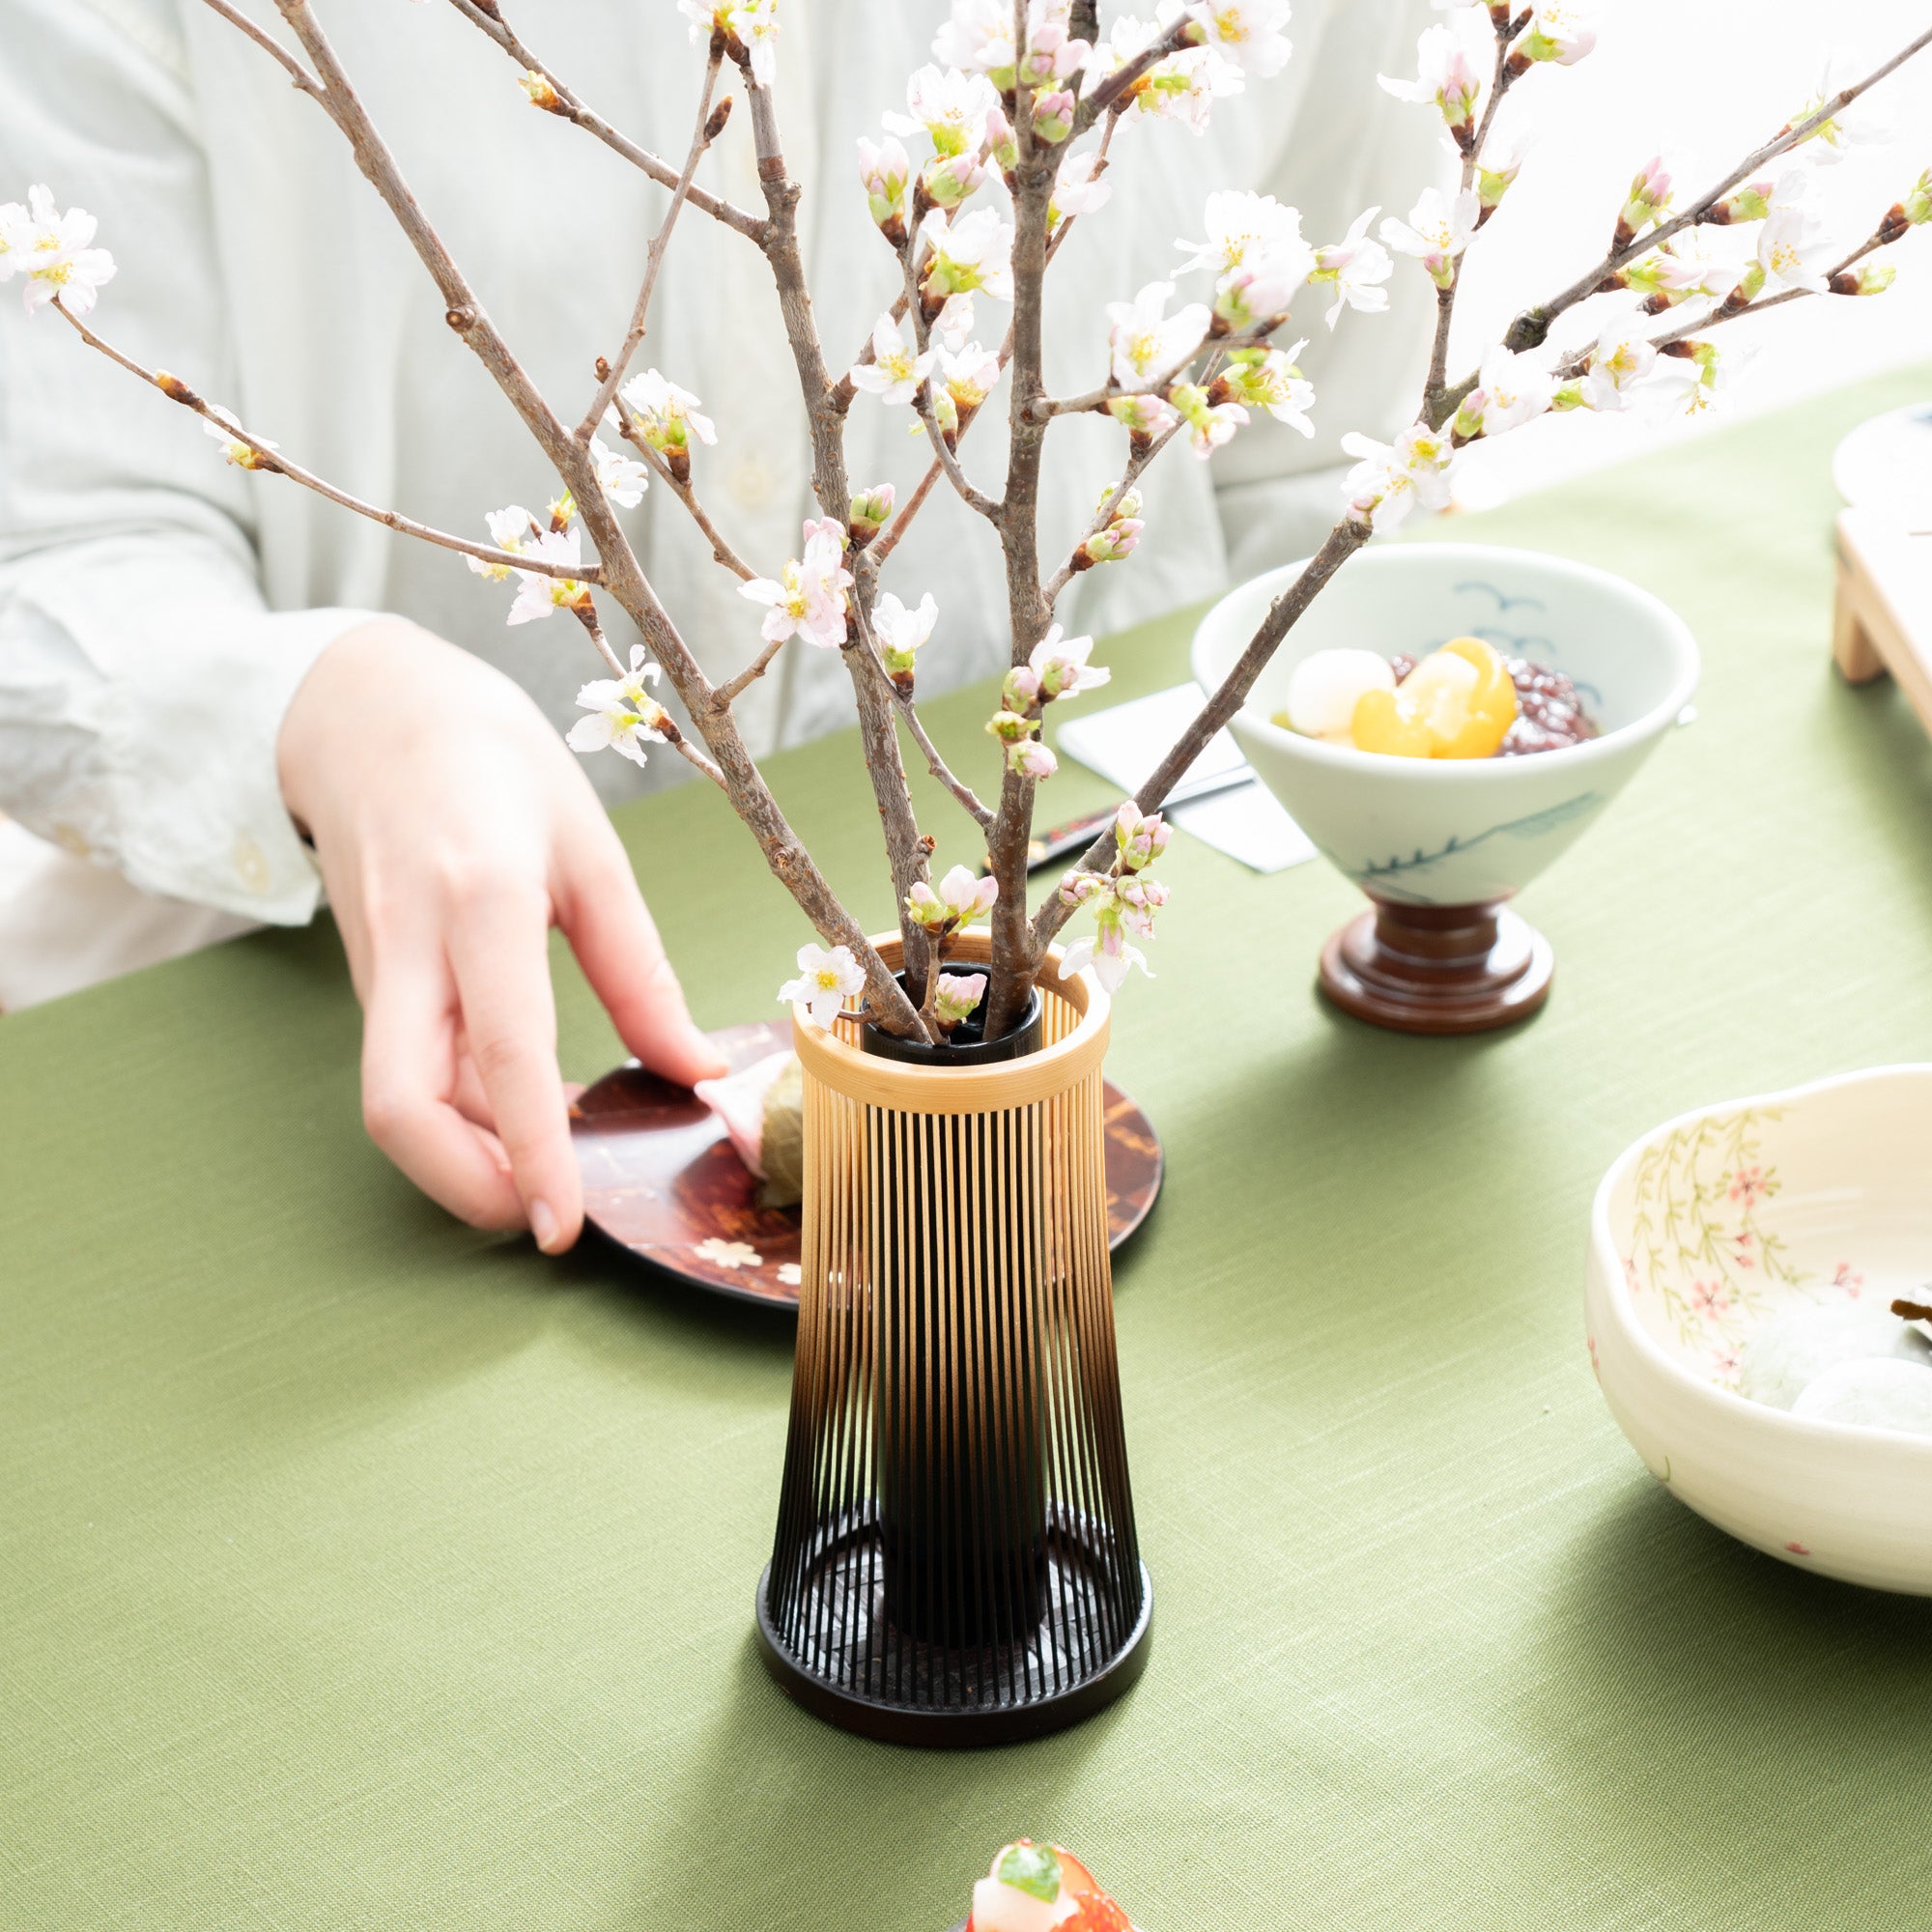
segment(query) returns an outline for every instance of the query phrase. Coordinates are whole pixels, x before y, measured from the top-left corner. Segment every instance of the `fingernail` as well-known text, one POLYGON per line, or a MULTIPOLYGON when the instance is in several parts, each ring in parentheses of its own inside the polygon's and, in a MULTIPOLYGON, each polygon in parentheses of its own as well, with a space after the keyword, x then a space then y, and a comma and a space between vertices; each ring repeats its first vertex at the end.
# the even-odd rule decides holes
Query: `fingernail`
POLYGON ((547 1202, 539 1198, 529 1203, 528 1213, 531 1232, 539 1248, 546 1252, 552 1252, 559 1232, 556 1216, 547 1202))

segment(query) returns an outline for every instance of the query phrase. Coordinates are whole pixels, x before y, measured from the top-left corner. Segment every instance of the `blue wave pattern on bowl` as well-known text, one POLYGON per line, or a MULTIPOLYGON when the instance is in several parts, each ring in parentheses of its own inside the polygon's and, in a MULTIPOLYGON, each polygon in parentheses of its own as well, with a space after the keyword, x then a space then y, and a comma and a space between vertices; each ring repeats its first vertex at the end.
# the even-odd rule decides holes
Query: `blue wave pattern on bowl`
POLYGON ((1407 857, 1398 857, 1360 868, 1352 867, 1323 847, 1323 856, 1357 883, 1380 896, 1405 899, 1414 903, 1432 903, 1428 897, 1405 889, 1399 882, 1405 874, 1426 871, 1443 862, 1469 853, 1496 837, 1536 838, 1594 814, 1607 800, 1594 791, 1581 794, 1560 804, 1492 827, 1468 838, 1452 835, 1438 850, 1425 853, 1419 849, 1407 857))

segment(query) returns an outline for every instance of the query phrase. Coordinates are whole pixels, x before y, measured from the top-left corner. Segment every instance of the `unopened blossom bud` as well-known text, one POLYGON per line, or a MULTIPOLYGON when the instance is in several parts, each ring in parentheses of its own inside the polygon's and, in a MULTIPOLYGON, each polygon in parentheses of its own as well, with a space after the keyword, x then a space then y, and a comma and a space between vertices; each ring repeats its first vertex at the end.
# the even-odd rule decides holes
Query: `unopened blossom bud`
POLYGON ((1025 715, 1040 700, 1040 674, 1030 666, 1018 666, 1009 670, 1003 683, 1002 697, 1005 712, 1025 715))
POLYGON ((1043 781, 1053 776, 1058 770, 1057 757, 1049 748, 1036 740, 1029 740, 1009 745, 1007 752, 1007 763, 1009 770, 1021 777, 1033 781, 1043 781))
POLYGON ((1891 286, 1896 274, 1895 265, 1889 262, 1862 262, 1852 270, 1830 276, 1828 286, 1831 293, 1839 295, 1867 296, 1882 294, 1891 286))
POLYGON ((1139 437, 1153 438, 1173 427, 1178 418, 1176 410, 1162 397, 1151 392, 1111 396, 1106 405, 1109 414, 1139 437))
POLYGON ((859 169, 872 219, 895 246, 902 246, 907 237, 905 221, 905 195, 911 165, 905 150, 895 138, 876 144, 863 136, 858 141, 859 169))
POLYGON ((926 203, 951 211, 963 203, 985 180, 985 169, 974 154, 966 153, 939 158, 929 162, 922 174, 921 185, 926 203))
POLYGON ((528 70, 519 76, 519 82, 532 105, 553 113, 567 115, 568 110, 549 79, 536 70, 528 70))
MULTIPOLYGON (((955 446, 960 424, 958 405, 949 388, 941 387, 932 392, 931 403, 934 415, 949 448, 955 446)), ((912 434, 919 434, 922 426, 915 423, 912 434)))
POLYGON ((1627 200, 1620 212, 1615 232, 1617 246, 1626 245, 1641 230, 1662 218, 1670 203, 1672 187, 1671 176, 1664 166, 1661 156, 1645 163, 1633 180, 1627 200))
POLYGON ((1496 156, 1493 163, 1488 155, 1478 163, 1475 183, 1481 207, 1486 216, 1497 207, 1520 172, 1522 157, 1519 150, 1496 156))
POLYGON ((1756 298, 1763 291, 1767 280, 1767 271, 1760 260, 1752 259, 1744 264, 1740 271, 1738 286, 1726 299, 1726 305, 1734 309, 1741 308, 1756 298))
POLYGON ((1909 225, 1921 225, 1932 219, 1932 168, 1928 168, 1897 206, 1909 225))
POLYGON ((1035 95, 1033 129, 1037 138, 1051 145, 1059 145, 1072 133, 1077 99, 1070 90, 1063 90, 1042 91, 1035 95))
POLYGON ((1009 745, 1020 743, 1033 734, 1037 727, 1037 721, 1013 711, 1003 709, 990 720, 985 728, 990 735, 1009 745))
POLYGON ((1122 923, 1142 938, 1151 936, 1154 916, 1165 903, 1169 895, 1167 888, 1160 881, 1141 876, 1131 876, 1115 881, 1114 894, 1122 923))
POLYGON ((1118 502, 1113 500, 1120 489, 1120 485, 1113 485, 1103 490, 1096 503, 1096 510, 1107 510, 1111 502, 1110 521, 1139 519, 1142 513, 1143 501, 1139 489, 1129 489, 1120 494, 1118 502))
POLYGON ((966 1020, 979 1006, 985 990, 988 977, 984 974, 958 976, 941 974, 934 984, 933 1014, 943 1029, 950 1029, 966 1020))
POLYGON ((990 159, 1006 174, 1010 174, 1017 165, 1017 142, 1011 124, 1001 107, 997 105, 987 111, 984 124, 984 140, 990 159))
POLYGON ((1704 218, 1708 222, 1718 225, 1762 220, 1768 216, 1775 188, 1775 183, 1769 178, 1743 185, 1716 204, 1704 218))
POLYGON ((1072 568, 1077 572, 1104 563, 1122 560, 1136 548, 1144 527, 1143 521, 1136 519, 1118 519, 1103 530, 1087 538, 1073 555, 1072 568))
POLYGON ((1099 899, 1111 900, 1113 894, 1113 881, 1090 870, 1076 868, 1065 874, 1056 894, 1061 902, 1075 909, 1099 899))
POLYGON ((1463 398, 1450 423, 1451 438, 1458 445, 1483 436, 1483 417, 1489 402, 1486 393, 1479 385, 1463 398))
POLYGON ((1510 70, 1520 75, 1532 63, 1549 62, 1566 67, 1577 63, 1593 50, 1599 34, 1589 10, 1580 0, 1535 0, 1527 29, 1512 47, 1510 70))
POLYGON ((550 528, 554 531, 561 531, 568 527, 577 513, 577 505, 573 495, 566 489, 559 497, 551 500, 547 505, 550 522, 550 528))
POLYGON ((1586 397, 1583 385, 1580 381, 1560 385, 1552 392, 1551 411, 1568 412, 1586 407, 1586 397))
POLYGON ((1142 816, 1133 799, 1122 802, 1116 817, 1116 839, 1122 870, 1131 873, 1140 871, 1165 850, 1172 832, 1159 812, 1142 816))
POLYGON ((895 487, 889 483, 863 490, 852 497, 848 517, 848 534, 855 549, 863 549, 877 534, 892 515, 895 500, 895 487))
POLYGON ((1065 22, 1047 20, 1034 28, 1027 51, 1017 70, 1017 80, 1021 84, 1038 88, 1065 78, 1080 70, 1093 50, 1089 42, 1073 38, 1065 22))
POLYGON ((947 924, 952 916, 929 885, 921 880, 911 887, 905 902, 907 911, 914 923, 928 930, 936 929, 947 924))

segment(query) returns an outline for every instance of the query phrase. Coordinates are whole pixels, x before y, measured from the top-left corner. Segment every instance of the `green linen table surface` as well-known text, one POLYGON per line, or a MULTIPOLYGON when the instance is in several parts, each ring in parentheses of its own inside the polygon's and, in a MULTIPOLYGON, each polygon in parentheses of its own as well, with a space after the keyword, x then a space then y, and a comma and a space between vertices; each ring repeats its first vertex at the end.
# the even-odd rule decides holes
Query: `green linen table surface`
MULTIPOLYGON (((459 1228, 412 1193, 360 1134, 355 1005, 332 932, 265 933, 0 1022, 0 1923, 10 1932, 939 1932, 1005 1837, 1047 1833, 1077 1848, 1150 1932, 1896 1927, 1932 1916, 1932 1607, 1814 1579, 1730 1543, 1655 1486, 1614 1428, 1588 1372, 1578 1294, 1586 1213, 1600 1173, 1636 1133, 1689 1106, 1932 1051, 1932 749, 1890 686, 1848 690, 1829 668, 1833 442, 1856 421, 1932 387, 1925 368, 1844 392, 1454 526, 1472 540, 1538 546, 1625 571, 1683 612, 1706 653, 1700 715, 1522 903, 1559 957, 1552 1006, 1523 1031, 1464 1043, 1400 1038, 1325 1011, 1310 990, 1318 942, 1358 900, 1321 865, 1264 878, 1179 837, 1154 966, 1119 1000, 1110 1069, 1155 1120, 1171 1155, 1166 1200, 1117 1271, 1122 1364, 1140 1524, 1157 1590, 1152 1665, 1123 1705, 1068 1736, 980 1755, 923 1755, 850 1739, 801 1715, 765 1679, 752 1638, 753 1592, 772 1533, 791 1373, 789 1322, 701 1299, 590 1246, 562 1264, 459 1228)), ((619 819, 702 1021, 764 1017, 804 927, 716 795, 694 784, 619 819)), ((890 912, 855 743, 843 736, 773 759, 772 779, 831 872, 875 925, 890 912)), ((1112 642, 1120 696, 1183 676, 1190 616, 1112 642)), ((559 955, 563 1065, 591 1078, 618 1056, 608 1023, 559 955)), ((932 707, 949 743, 982 747, 983 693, 932 707)), ((1107 796, 1070 765, 1046 795, 1061 814, 1107 796)), ((941 862, 974 856, 934 795, 941 862)))

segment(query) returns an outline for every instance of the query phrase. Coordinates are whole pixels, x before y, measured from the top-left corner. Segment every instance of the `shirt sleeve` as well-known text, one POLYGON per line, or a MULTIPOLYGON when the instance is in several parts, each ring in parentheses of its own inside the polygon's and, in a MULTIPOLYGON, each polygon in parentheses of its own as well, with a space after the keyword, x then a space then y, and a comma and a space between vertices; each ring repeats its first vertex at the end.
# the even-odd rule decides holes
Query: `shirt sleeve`
MULTIPOLYGON (((314 913, 321 882, 281 801, 275 753, 280 722, 300 681, 326 645, 374 613, 357 610, 269 611, 256 571, 254 492, 295 485, 230 468, 195 417, 89 350, 56 313, 22 315, 14 285, 0 285, 0 809, 42 837, 119 869, 136 886, 269 923, 300 923, 314 913)), ((46 183, 59 206, 89 209, 119 268, 89 322, 145 366, 169 368, 246 419, 246 398, 232 393, 232 356, 195 101, 173 0, 0 0, 0 199, 23 198, 28 183, 46 183)))

